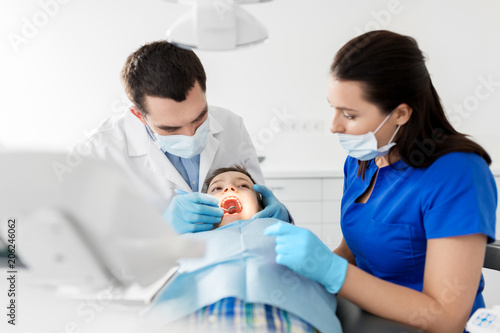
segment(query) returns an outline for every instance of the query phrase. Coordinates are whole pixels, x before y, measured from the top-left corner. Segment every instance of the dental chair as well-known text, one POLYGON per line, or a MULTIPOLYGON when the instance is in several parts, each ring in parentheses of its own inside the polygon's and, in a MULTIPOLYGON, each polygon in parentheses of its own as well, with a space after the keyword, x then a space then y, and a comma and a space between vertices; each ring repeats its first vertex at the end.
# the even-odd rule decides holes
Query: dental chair
POLYGON ((495 242, 487 245, 485 259, 483 267, 488 269, 492 269, 498 271, 500 271, 500 240, 495 242))
MULTIPOLYGON (((423 330, 378 317, 365 311, 342 297, 338 296, 337 299, 338 300, 337 315, 341 323, 344 333, 399 333, 403 332, 408 333, 424 333, 423 330)), ((483 267, 489 269, 500 271, 500 241, 495 242, 487 245, 487 247, 483 267)))

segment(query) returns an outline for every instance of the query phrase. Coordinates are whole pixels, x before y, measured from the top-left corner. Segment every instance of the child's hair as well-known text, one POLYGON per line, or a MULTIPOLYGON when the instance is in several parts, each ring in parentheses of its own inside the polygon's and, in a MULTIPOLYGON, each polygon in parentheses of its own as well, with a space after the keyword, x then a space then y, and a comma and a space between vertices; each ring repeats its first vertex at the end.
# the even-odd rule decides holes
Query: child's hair
MULTIPOLYGON (((229 167, 221 168, 219 168, 213 171, 206 180, 204 184, 204 187, 207 192, 208 189, 210 184, 214 178, 223 173, 230 172, 238 172, 243 174, 249 177, 253 184, 257 184, 256 183, 245 167, 241 165, 237 164, 234 165, 229 167)), ((262 196, 257 192, 255 192, 259 204, 262 208, 264 207, 262 199, 262 196)))

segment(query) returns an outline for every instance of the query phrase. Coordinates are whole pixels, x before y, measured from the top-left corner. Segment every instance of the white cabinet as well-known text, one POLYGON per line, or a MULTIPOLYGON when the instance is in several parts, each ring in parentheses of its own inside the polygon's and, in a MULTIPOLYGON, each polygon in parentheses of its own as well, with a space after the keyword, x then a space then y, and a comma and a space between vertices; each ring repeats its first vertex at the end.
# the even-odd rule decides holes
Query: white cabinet
POLYGON ((342 238, 340 227, 340 202, 342 197, 343 179, 338 177, 336 178, 319 178, 310 177, 306 178, 266 178, 266 184, 273 192, 278 199, 285 204, 292 215, 296 225, 306 228, 312 231, 319 237, 332 249, 336 248, 340 242, 342 238))
POLYGON ((342 199, 343 187, 343 178, 323 178, 322 181, 323 186, 322 191, 322 196, 323 200, 328 201, 339 201, 342 199))
POLYGON ((322 180, 314 178, 300 179, 283 178, 279 179, 266 179, 266 186, 271 189, 278 198, 283 201, 316 201, 321 200, 322 194, 322 180))

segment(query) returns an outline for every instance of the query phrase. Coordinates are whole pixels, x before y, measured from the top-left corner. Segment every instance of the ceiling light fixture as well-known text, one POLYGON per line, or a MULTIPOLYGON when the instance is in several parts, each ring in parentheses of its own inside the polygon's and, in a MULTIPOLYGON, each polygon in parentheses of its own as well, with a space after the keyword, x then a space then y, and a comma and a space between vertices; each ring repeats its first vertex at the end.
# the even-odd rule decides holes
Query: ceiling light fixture
POLYGON ((241 4, 267 2, 273 0, 166 0, 164 1, 190 5, 194 7, 174 23, 167 32, 167 41, 184 48, 216 51, 236 49, 262 43, 268 39, 268 34, 266 28, 251 15, 240 7, 241 4))

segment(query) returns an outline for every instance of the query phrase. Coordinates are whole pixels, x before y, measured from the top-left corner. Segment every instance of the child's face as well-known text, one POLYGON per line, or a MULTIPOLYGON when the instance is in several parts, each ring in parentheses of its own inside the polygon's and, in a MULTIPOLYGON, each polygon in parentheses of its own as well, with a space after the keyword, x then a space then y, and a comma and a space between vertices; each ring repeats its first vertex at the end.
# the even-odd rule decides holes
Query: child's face
POLYGON ((253 190, 253 183, 248 176, 242 173, 234 171, 231 171, 220 174, 213 179, 208 188, 207 193, 214 196, 219 199, 219 206, 224 209, 228 209, 231 207, 237 207, 229 210, 229 212, 225 211, 221 223, 215 227, 217 227, 225 225, 237 220, 242 220, 249 219, 255 214, 262 209, 259 204, 257 197, 258 194, 253 190))

